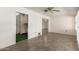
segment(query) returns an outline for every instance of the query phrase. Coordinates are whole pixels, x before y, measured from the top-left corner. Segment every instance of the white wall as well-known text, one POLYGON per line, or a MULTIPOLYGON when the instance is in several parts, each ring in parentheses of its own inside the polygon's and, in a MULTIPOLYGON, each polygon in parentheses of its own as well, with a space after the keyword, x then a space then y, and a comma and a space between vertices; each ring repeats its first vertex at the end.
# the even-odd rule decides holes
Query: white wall
POLYGON ((65 34, 75 35, 76 34, 75 29, 75 19, 74 18, 76 17, 68 16, 60 16, 58 17, 59 16, 55 17, 55 19, 51 22, 53 22, 52 25, 52 32, 60 33, 65 34))
POLYGON ((75 19, 77 19, 75 21, 76 25, 75 26, 77 33, 77 38, 78 48, 79 46, 79 10, 78 12, 75 19))
POLYGON ((3 48, 8 46, 11 45, 15 44, 15 40, 16 34, 15 36, 16 32, 16 22, 15 18, 16 20, 15 12, 15 8, 1 7, 0 8, 0 48, 3 48))
POLYGON ((51 28, 51 32, 62 33, 63 34, 76 35, 75 26, 75 16, 77 12, 77 8, 73 8, 69 7, 70 8, 64 7, 66 8, 55 8, 61 11, 59 12, 54 12, 51 18, 51 25, 50 23, 51 28))

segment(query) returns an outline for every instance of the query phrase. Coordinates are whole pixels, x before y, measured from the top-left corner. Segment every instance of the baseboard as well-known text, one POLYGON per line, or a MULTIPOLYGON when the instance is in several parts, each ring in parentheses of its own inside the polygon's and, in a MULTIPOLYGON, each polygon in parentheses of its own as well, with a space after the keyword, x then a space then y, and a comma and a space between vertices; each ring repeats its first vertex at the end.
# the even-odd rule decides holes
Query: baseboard
POLYGON ((68 35, 76 36, 78 35, 70 34, 61 33, 55 32, 48 32, 51 33, 55 33, 59 34, 68 35))

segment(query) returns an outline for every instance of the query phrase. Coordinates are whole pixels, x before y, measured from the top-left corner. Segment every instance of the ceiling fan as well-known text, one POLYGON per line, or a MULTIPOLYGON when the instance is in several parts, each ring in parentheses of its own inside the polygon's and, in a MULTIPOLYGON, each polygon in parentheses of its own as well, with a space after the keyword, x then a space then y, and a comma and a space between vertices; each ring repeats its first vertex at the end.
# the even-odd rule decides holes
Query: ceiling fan
POLYGON ((45 9, 44 12, 55 12, 53 11, 57 12, 60 12, 60 10, 53 9, 56 7, 49 7, 45 9))

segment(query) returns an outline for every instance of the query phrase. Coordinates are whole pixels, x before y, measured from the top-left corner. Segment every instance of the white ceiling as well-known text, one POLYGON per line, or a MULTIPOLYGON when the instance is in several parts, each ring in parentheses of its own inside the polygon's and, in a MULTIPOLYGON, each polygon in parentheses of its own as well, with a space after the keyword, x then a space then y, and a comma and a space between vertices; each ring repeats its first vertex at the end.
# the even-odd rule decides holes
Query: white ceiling
MULTIPOLYGON (((77 11, 78 11, 78 7, 55 7, 54 9, 60 10, 61 11, 56 13, 61 14, 67 14, 72 15, 76 15, 77 11)), ((44 10, 48 7, 25 7, 27 8, 40 13, 44 13, 44 10)))
POLYGON ((25 7, 34 11, 41 12, 42 12, 48 7, 25 7))

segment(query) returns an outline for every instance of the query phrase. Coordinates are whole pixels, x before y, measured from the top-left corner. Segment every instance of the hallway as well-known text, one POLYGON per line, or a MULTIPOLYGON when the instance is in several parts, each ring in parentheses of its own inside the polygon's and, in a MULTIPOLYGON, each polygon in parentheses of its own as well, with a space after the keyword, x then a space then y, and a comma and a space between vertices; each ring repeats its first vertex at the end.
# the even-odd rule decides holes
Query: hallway
POLYGON ((17 43, 17 44, 10 46, 1 50, 0 51, 78 51, 77 43, 76 38, 77 37, 69 35, 54 33, 49 33, 47 34, 43 34, 45 35, 41 36, 27 40, 22 41, 17 43))

